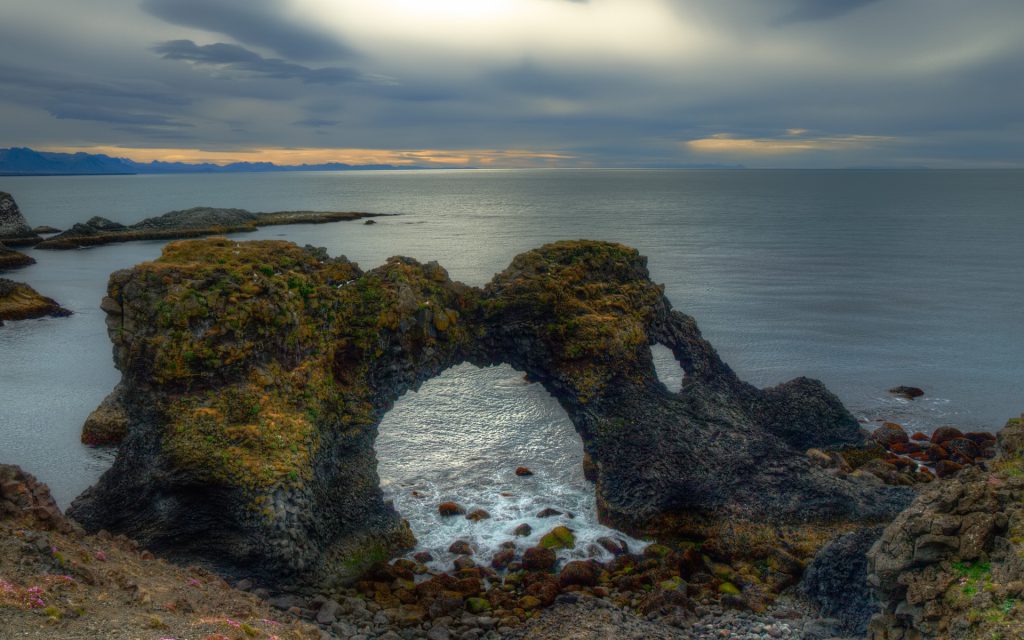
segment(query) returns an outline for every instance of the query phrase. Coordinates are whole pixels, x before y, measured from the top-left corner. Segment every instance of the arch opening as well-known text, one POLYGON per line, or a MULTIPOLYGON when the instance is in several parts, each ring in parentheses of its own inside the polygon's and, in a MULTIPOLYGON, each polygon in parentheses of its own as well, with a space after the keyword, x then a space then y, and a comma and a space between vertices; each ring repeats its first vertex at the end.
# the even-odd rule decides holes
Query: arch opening
POLYGON ((582 441, 567 413, 540 383, 528 382, 522 373, 505 364, 481 368, 464 362, 424 382, 418 391, 408 391, 382 419, 375 444, 381 488, 403 518, 407 519, 418 542, 416 551, 430 551, 435 569, 450 569, 456 555, 447 550, 454 541, 465 540, 472 545, 477 563, 487 563, 503 542, 515 541, 519 550, 538 544, 541 537, 559 524, 574 530, 576 549, 559 551, 561 558, 608 557, 609 553, 596 543, 600 537, 624 539, 633 551, 646 544, 598 523, 594 484, 584 479, 582 441), (437 505, 448 500, 457 503, 469 512, 483 508, 491 517, 474 522, 463 515, 441 517, 437 505), (513 531, 523 523, 530 525, 531 534, 517 537, 513 531), (517 476, 517 467, 527 467, 533 475, 517 476), (561 515, 538 516, 544 509, 555 510, 561 515))
POLYGON ((670 348, 660 343, 655 343, 650 346, 650 351, 656 374, 659 381, 671 392, 676 393, 680 392, 683 382, 687 375, 685 370, 670 348))

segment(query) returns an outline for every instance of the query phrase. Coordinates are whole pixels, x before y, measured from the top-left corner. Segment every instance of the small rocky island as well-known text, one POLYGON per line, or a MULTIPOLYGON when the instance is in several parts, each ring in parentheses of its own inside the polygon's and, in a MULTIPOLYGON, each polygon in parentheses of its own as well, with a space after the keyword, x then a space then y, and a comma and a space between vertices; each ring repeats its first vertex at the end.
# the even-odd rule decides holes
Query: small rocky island
POLYGON ((0 327, 4 320, 22 320, 46 317, 62 317, 71 315, 71 312, 61 307, 57 302, 40 294, 28 285, 0 278, 0 327))
POLYGON ((241 209, 201 207, 194 207, 189 209, 169 212, 128 226, 98 216, 45 240, 38 242, 35 246, 40 249, 74 249, 108 244, 142 240, 168 240, 255 231, 258 227, 297 224, 316 224, 363 219, 383 215, 355 212, 288 211, 265 213, 256 213, 241 209))

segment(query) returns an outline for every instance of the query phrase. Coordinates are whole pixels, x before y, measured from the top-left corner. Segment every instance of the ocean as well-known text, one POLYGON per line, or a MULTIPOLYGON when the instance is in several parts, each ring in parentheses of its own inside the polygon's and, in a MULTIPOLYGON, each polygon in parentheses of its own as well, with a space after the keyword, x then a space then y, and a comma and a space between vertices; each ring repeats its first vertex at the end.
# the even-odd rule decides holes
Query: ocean
MULTIPOLYGON (((946 424, 994 431, 1024 408, 1024 171, 428 170, 424 171, 60 177, 0 177, 0 189, 12 193, 31 224, 63 228, 97 215, 125 223, 191 206, 239 207, 259 211, 298 209, 362 211, 401 214, 368 226, 358 222, 266 228, 240 239, 280 238, 323 247, 371 269, 393 254, 440 262, 455 279, 481 286, 520 252, 560 239, 587 238, 623 242, 646 254, 650 271, 676 308, 695 317, 704 334, 744 380, 765 387, 802 375, 822 379, 866 425, 885 418, 924 431, 946 424), (890 396, 886 389, 901 384, 923 387, 927 396, 911 402, 890 396)), ((441 552, 458 536, 493 549, 519 521, 532 523, 537 537, 560 520, 576 528, 584 543, 609 532, 595 523, 593 491, 581 475, 582 446, 564 412, 544 390, 507 366, 482 369, 462 364, 402 398, 382 423, 376 447, 382 484, 425 548, 441 552), (443 522, 435 515, 437 502, 449 499, 492 512, 485 523, 443 522), (546 506, 573 513, 574 518, 536 519, 535 513, 546 506), (536 472, 528 480, 513 475, 520 464, 536 472)), ((78 440, 81 423, 118 381, 99 305, 109 273, 158 256, 162 242, 143 242, 66 252, 30 251, 39 264, 10 274, 76 312, 71 318, 7 323, 0 331, 0 462, 17 463, 49 484, 64 507, 110 464, 112 453, 85 448, 78 440)), ((655 352, 668 384, 678 386, 679 374, 664 351, 655 352)))

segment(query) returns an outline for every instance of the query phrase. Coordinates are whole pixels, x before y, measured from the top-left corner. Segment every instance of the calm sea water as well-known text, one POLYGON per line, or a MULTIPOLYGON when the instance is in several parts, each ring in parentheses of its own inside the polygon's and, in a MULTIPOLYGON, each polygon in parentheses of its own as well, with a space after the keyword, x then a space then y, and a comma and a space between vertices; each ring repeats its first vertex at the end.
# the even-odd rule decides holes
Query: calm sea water
MULTIPOLYGON (((12 192, 31 223, 66 227, 97 214, 126 223, 167 211, 200 205, 269 210, 294 209, 353 210, 403 214, 369 226, 357 223, 267 228, 244 238, 283 238, 323 246, 371 268, 396 253, 441 262, 455 279, 481 286, 517 253, 557 239, 590 238, 624 242, 648 255, 650 271, 678 309, 695 316, 704 333, 742 377, 764 387, 804 374, 821 379, 864 419, 890 418, 925 430, 943 424, 995 430, 1024 407, 1024 171, 650 171, 554 170, 307 173, 165 176, 0 178, 0 190, 12 192), (885 390, 900 383, 923 387, 929 395, 913 403, 893 398, 885 390)), ((593 500, 580 468, 581 445, 563 411, 546 393, 506 366, 485 370, 462 365, 405 397, 383 422, 377 445, 382 481, 427 547, 445 547, 453 536, 469 536, 484 545, 545 505, 574 511, 576 527, 592 533, 593 500), (436 522, 431 515, 438 499, 451 498, 490 510, 496 518, 483 526, 436 522), (510 474, 521 463, 538 472, 526 482, 510 474), (412 498, 413 488, 429 496, 412 498)), ((14 274, 77 313, 73 318, 12 323, 0 329, 0 461, 19 463, 48 482, 64 506, 104 470, 110 456, 78 444, 80 424, 118 380, 99 306, 109 272, 158 256, 161 243, 137 243, 70 252, 31 252, 40 263, 14 274)))

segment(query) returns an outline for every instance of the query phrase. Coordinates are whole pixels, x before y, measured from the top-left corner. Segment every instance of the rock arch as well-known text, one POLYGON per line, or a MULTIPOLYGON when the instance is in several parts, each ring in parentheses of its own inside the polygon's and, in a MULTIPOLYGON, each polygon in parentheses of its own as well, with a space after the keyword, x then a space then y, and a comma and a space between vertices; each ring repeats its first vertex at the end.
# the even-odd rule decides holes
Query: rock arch
POLYGON ((119 390, 129 427, 112 469, 74 502, 69 513, 88 528, 123 532, 172 557, 205 560, 225 570, 260 574, 268 581, 346 582, 370 565, 413 543, 407 525, 381 499, 373 447, 378 423, 401 394, 450 367, 466 361, 481 367, 504 362, 541 383, 565 408, 596 468, 596 489, 601 520, 632 533, 699 532, 724 521, 785 524, 888 517, 906 503, 906 492, 831 476, 807 462, 804 449, 861 443, 857 422, 821 383, 803 378, 763 391, 741 382, 702 337, 693 319, 675 310, 648 274, 645 259, 628 246, 599 242, 559 242, 519 255, 483 289, 452 282, 441 266, 398 257, 366 273, 345 259, 278 241, 239 242, 216 238, 169 243, 160 259, 112 275, 104 304, 116 364, 124 375, 119 390), (681 394, 668 393, 657 380, 648 346, 658 341, 671 349, 687 373, 681 394))

